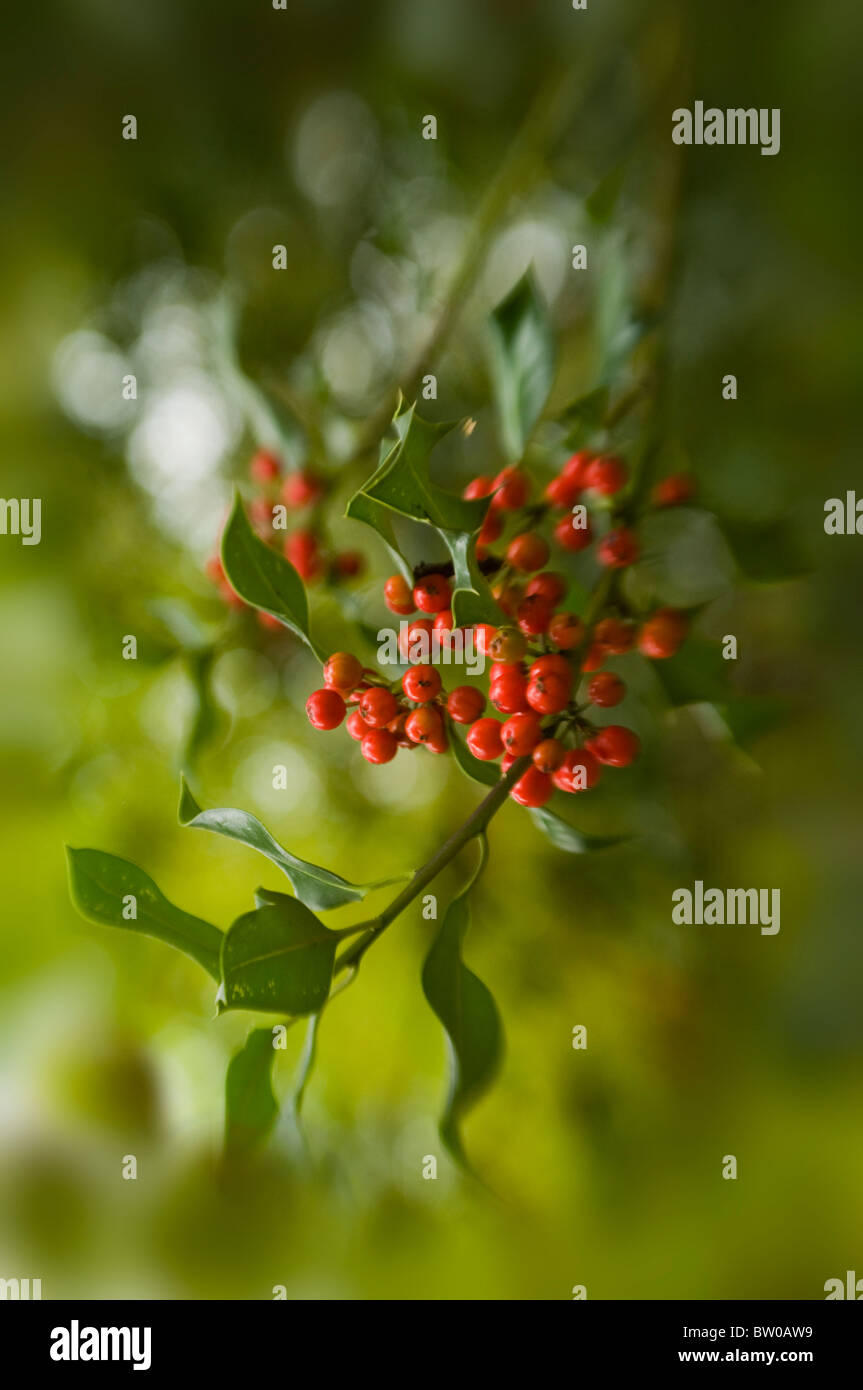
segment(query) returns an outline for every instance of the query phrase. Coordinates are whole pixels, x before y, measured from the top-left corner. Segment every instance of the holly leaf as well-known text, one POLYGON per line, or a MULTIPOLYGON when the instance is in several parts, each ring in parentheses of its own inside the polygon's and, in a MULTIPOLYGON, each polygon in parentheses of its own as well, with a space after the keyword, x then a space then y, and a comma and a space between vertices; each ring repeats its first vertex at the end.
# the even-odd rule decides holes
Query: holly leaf
POLYGON ((441 534, 450 552, 454 568, 453 591, 451 604, 454 626, 458 627, 486 623, 496 627, 506 623, 506 617, 498 605, 476 559, 476 536, 462 532, 441 530, 441 534))
POLYGON ((99 850, 67 847, 71 897, 79 912, 90 921, 155 937, 183 952, 197 962, 216 980, 220 980, 220 951, 224 936, 220 929, 205 921, 186 913, 165 898, 153 880, 141 869, 129 861, 99 850))
POLYGON ((746 577, 756 582, 775 582, 798 577, 807 572, 809 567, 791 529, 786 522, 755 523, 723 520, 721 526, 739 568, 746 577))
POLYGON ((548 307, 539 292, 533 273, 529 270, 491 315, 489 331, 490 366, 502 444, 507 457, 512 462, 519 461, 550 394, 555 372, 554 338, 548 307))
POLYGON ((278 1105, 273 1093, 271 1080, 274 1053, 272 1029, 260 1028, 249 1033, 243 1046, 230 1060, 226 1077, 225 1150, 230 1157, 244 1154, 265 1140, 272 1129, 278 1114, 278 1105))
POLYGON ((178 812, 179 823, 185 827, 206 829, 235 840, 261 853, 285 873, 300 901, 313 910, 325 910, 361 900, 374 889, 402 880, 398 877, 361 885, 353 884, 336 874, 301 858, 284 849, 253 814, 234 808, 204 810, 198 805, 185 780, 181 778, 181 794, 178 812))
POLYGON ((415 406, 410 406, 397 415, 392 423, 397 439, 374 473, 348 503, 347 514, 374 527, 392 550, 392 539, 382 527, 381 508, 444 530, 473 532, 480 527, 488 506, 488 499, 466 500, 445 490, 430 479, 430 455, 436 444, 454 427, 453 423, 433 423, 420 418, 415 411, 415 406))
POLYGON ((413 588, 413 571, 401 551, 394 529, 391 511, 381 503, 360 490, 348 502, 345 515, 369 526, 377 532, 399 571, 409 584, 413 588))
POLYGON ((723 702, 729 699, 729 664, 722 656, 722 649, 719 643, 690 638, 672 657, 651 661, 651 666, 669 702, 676 707, 690 704, 723 702))
POLYGON ((221 955, 222 983, 217 1001, 219 1010, 245 1009, 301 1016, 317 1012, 327 999, 331 983, 335 953, 341 934, 327 929, 298 898, 274 894, 261 906, 240 916, 224 936, 221 955))
POLYGON ((222 536, 221 557, 226 575, 237 594, 247 603, 273 616, 303 641, 319 659, 326 660, 310 636, 307 596, 302 581, 296 570, 286 559, 257 536, 250 524, 237 493, 231 514, 222 536))
POLYGON ((463 889, 449 904, 423 968, 422 985, 427 1001, 445 1029, 450 1046, 450 1073, 448 1094, 439 1126, 441 1138, 457 1161, 466 1164, 460 1133, 460 1124, 464 1116, 488 1088, 498 1070, 502 1054, 503 1034, 498 1010, 488 989, 462 961, 462 947, 469 920, 468 895, 485 865, 487 854, 486 837, 480 836, 480 861, 463 889))
POLYGON ((495 786, 500 779, 500 766, 494 762, 485 762, 475 757, 451 721, 449 727, 449 741, 455 760, 461 771, 473 781, 488 787, 495 786))
POLYGON ((588 853, 615 847, 626 842, 630 836, 597 836, 588 834, 575 827, 569 819, 570 810, 566 800, 571 794, 555 792, 547 806, 530 810, 531 818, 535 824, 557 848, 569 853, 588 853))

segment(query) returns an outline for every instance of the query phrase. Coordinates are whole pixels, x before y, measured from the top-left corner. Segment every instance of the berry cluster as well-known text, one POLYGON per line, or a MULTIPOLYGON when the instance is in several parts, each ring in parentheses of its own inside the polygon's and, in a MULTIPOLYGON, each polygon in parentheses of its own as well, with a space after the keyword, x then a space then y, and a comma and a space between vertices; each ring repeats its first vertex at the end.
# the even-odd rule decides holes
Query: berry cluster
MULTIPOLYGON (((331 581, 352 578, 360 574, 364 566, 364 557, 357 551, 330 552, 323 539, 321 509, 328 491, 326 481, 311 469, 305 468, 285 473, 277 457, 267 450, 260 450, 251 458, 249 476, 257 491, 249 505, 249 516, 259 537, 268 544, 282 545, 284 555, 307 585, 326 578, 331 581), (292 524, 290 529, 274 527, 274 507, 282 505, 292 524)), ((232 588, 217 554, 207 562, 206 571, 227 604, 234 607, 245 607, 243 601, 232 588)), ((266 627, 282 628, 277 620, 260 612, 257 619, 266 627)))

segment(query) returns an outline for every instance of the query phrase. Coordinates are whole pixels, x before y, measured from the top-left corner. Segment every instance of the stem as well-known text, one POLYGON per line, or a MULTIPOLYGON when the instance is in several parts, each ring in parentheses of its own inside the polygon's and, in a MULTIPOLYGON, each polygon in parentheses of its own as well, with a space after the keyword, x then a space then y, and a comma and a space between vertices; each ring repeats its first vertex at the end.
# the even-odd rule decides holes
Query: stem
POLYGON ((516 760, 506 773, 461 825, 426 863, 417 870, 410 882, 377 917, 366 924, 366 934, 356 943, 343 952, 336 962, 334 975, 351 966, 356 966, 368 948, 458 853, 471 839, 484 832, 493 817, 505 801, 512 787, 531 763, 530 756, 525 756, 516 760))

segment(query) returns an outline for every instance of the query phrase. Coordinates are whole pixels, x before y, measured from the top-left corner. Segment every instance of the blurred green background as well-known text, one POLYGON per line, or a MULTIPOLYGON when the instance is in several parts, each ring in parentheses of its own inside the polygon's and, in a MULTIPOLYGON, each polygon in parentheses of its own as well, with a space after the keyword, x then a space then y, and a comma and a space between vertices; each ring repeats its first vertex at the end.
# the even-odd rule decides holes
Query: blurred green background
MULTIPOLYGON (((564 0, 289 0, 286 12, 236 1, 48 4, 7 16, 3 57, 0 381, 5 497, 42 496, 42 544, 0 538, 3 949, 0 970, 0 1277, 41 1277, 44 1297, 269 1298, 280 1283, 292 1298, 567 1298, 578 1283, 594 1298, 822 1298, 824 1281, 861 1265, 860 971, 861 540, 823 535, 823 501, 856 486, 860 187, 850 127, 858 111, 860 13, 849 6, 597 2, 579 14, 564 0), (192 963, 151 941, 89 927, 68 902, 62 843, 99 846, 141 863, 173 901, 225 927, 277 873, 241 847, 176 827, 177 763, 193 709, 193 689, 150 605, 159 598, 184 598, 204 620, 224 620, 201 569, 255 441, 236 381, 225 374, 212 307, 228 289, 242 308, 237 348, 247 374, 306 417, 314 453, 349 490, 351 446, 425 343, 481 200, 537 92, 558 67, 571 70, 571 110, 496 218, 459 321, 434 366, 441 390, 429 414, 477 416, 477 433, 448 462, 453 487, 497 456, 478 335, 485 313, 532 262, 559 324, 558 407, 596 384, 591 333, 621 274, 638 283, 669 234, 670 113, 679 99, 782 109, 782 150, 772 159, 751 148, 691 149, 685 159, 671 328, 670 459, 690 464, 709 507, 746 520, 789 519, 812 571, 785 585, 714 587, 704 631, 739 635, 739 687, 788 699, 788 718, 742 751, 696 708, 654 721, 647 696, 622 707, 646 739, 645 760, 593 795, 585 826, 639 831, 636 844, 591 858, 562 855, 510 804, 493 824, 491 865, 478 891, 466 958, 499 1000, 508 1038, 504 1072, 466 1126, 467 1147, 498 1197, 471 1189, 442 1158, 438 1182, 421 1180, 444 1090, 444 1040, 418 983, 431 926, 413 909, 395 924, 323 1024, 302 1149, 287 1122, 259 1162, 227 1171, 219 1162, 225 1064, 254 1019, 214 1016, 212 988, 192 963), (698 877, 710 885, 780 887, 782 931, 672 926, 670 893, 698 877), (582 200, 613 170, 624 179, 618 213, 584 279, 569 269, 569 247, 591 237, 582 200), (120 660, 124 634, 139 635, 139 661, 120 660), (721 400, 724 373, 738 375, 739 400, 721 400), (138 1181, 121 1181, 123 1155, 138 1156, 138 1181), (272 272, 273 244, 288 247, 289 270, 272 272), (138 401, 121 399, 124 373, 138 375, 138 401), (427 113, 438 116, 438 141, 418 137, 427 113), (737 1155, 739 1180, 721 1180, 724 1154, 737 1155), (138 117, 138 141, 120 139, 125 114, 138 117), (588 1050, 571 1050, 574 1025, 587 1025, 588 1050)), ((235 614, 213 674, 222 724, 194 779, 201 800, 254 810, 290 848, 359 881, 409 869, 426 857, 479 795, 443 758, 368 768, 344 734, 313 735, 301 711, 317 672, 293 644, 235 614), (270 790, 273 763, 289 767, 289 791, 270 790)), ((372 622, 384 619, 378 585, 389 569, 373 535, 336 521, 336 538, 366 551, 372 570, 354 592, 372 622)), ((277 1061, 277 1088, 287 1091, 301 1038, 277 1061)), ((319 620, 336 639, 341 617, 322 599, 319 620)))

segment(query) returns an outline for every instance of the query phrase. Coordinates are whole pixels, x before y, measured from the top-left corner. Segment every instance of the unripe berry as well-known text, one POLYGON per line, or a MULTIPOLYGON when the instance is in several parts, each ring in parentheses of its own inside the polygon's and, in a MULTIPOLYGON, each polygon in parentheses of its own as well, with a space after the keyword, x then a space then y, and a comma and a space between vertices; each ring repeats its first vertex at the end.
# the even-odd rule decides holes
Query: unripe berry
POLYGON ((383 728, 398 714, 398 704, 396 698, 390 690, 379 687, 372 687, 363 693, 359 706, 362 716, 366 723, 374 728, 383 728))
POLYGON ((488 647, 488 653, 496 663, 512 663, 517 662, 524 656, 526 649, 526 641, 521 632, 513 628, 499 628, 491 640, 488 647))
POLYGON ((371 764, 381 764, 389 762, 395 757, 398 750, 398 740, 395 734, 385 728, 372 728, 364 736, 361 743, 361 750, 363 757, 371 764))
POLYGON ((317 537, 312 531, 305 529, 298 529, 286 537, 284 544, 284 556, 294 567, 304 582, 311 582, 322 574, 324 568, 317 537))
POLYGON ((552 673, 532 679, 528 685, 526 695, 527 700, 532 709, 543 715, 557 714, 563 711, 569 703, 571 688, 570 682, 561 675, 552 673))
POLYGON ((490 506, 497 511, 510 511, 517 510, 524 506, 528 498, 530 489, 530 480, 526 474, 514 467, 508 467, 501 471, 494 480, 494 492, 490 506))
POLYGON ((593 633, 593 640, 599 646, 616 655, 621 655, 631 650, 635 644, 636 636, 636 629, 634 623, 613 617, 603 619, 596 624, 593 633))
POLYGON ((346 723, 347 730, 351 737, 360 743, 369 730, 369 728, 358 709, 354 709, 349 713, 346 723))
POLYGON ((411 667, 402 678, 402 684, 404 692, 407 698, 418 703, 428 703, 437 696, 441 688, 441 678, 438 672, 432 665, 420 664, 411 667))
POLYGON ((309 470, 302 469, 289 474, 285 480, 282 490, 282 499, 285 504, 291 507, 298 508, 309 506, 318 501, 324 496, 324 485, 322 480, 309 470))
POLYGON ((495 586, 492 591, 497 604, 507 616, 514 618, 519 604, 524 596, 520 585, 507 582, 495 586))
POLYGON ((562 791, 572 793, 592 788, 599 781, 602 771, 601 766, 596 757, 587 748, 567 752, 559 767, 553 774, 553 783, 562 791))
POLYGON ((309 721, 317 730, 328 731, 334 729, 342 723, 346 712, 345 702, 341 694, 334 689, 326 688, 312 692, 306 703, 306 710, 309 721))
POLYGON ((553 614, 552 605, 542 595, 534 594, 524 599, 517 610, 517 617, 518 625, 522 633, 528 636, 540 635, 546 631, 553 614))
POLYGON ((509 792, 511 796, 519 805, 530 808, 537 808, 543 806, 550 798, 554 789, 551 777, 541 772, 536 767, 530 766, 509 792))
POLYGON ((483 693, 474 687, 463 685, 452 690, 447 697, 447 709, 450 716, 456 723, 468 725, 473 724, 480 716, 485 706, 486 701, 483 693))
POLYGON ((587 750, 593 753, 600 762, 615 767, 624 767, 630 764, 637 758, 640 751, 640 741, 634 732, 623 726, 610 725, 599 730, 586 744, 587 750))
POLYGON ((558 521, 554 529, 554 537, 558 544, 565 549, 572 552, 579 552, 589 547, 593 537, 589 518, 583 527, 573 526, 573 517, 567 514, 558 521))
POLYGON ((338 652, 332 655, 324 665, 323 672, 325 685, 344 693, 348 693, 355 689, 361 679, 363 672, 363 667, 357 657, 350 653, 338 652))
POLYGON ((673 609, 660 609, 643 624, 638 636, 638 649, 646 656, 653 659, 662 659, 674 655, 686 637, 688 629, 688 620, 685 614, 673 609))
POLYGON ((560 602, 566 592, 568 585, 564 576, 556 572, 550 571, 545 571, 532 577, 529 581, 526 588, 526 596, 537 594, 544 598, 554 607, 560 602))
POLYGON ((532 755, 532 761, 537 770, 546 774, 553 774, 561 765, 565 755, 565 748, 556 738, 545 738, 534 749, 532 755))
POLYGON ((443 574, 433 573, 425 576, 416 583, 413 590, 413 596, 414 606, 422 612, 433 614, 437 613, 449 607, 451 595, 451 586, 449 581, 443 574))
POLYGON ((591 461, 586 470, 587 486, 603 495, 610 496, 621 490, 628 478, 628 471, 623 461, 619 458, 608 456, 601 456, 591 461))
POLYGON ((609 568, 623 568, 632 564, 638 557, 640 550, 638 541, 634 533, 627 528, 621 527, 606 534, 597 546, 597 558, 600 564, 609 568))
POLYGON ((476 500, 490 495, 494 488, 494 481, 490 476, 480 475, 470 481, 463 490, 463 498, 467 500, 476 500))
POLYGON ((591 702, 599 707, 611 707, 620 703, 624 698, 626 691, 625 683, 614 672, 601 672, 592 677, 588 685, 588 698, 591 702))
POLYGON ((280 475, 281 469, 279 461, 273 454, 266 450, 260 450, 252 457, 249 467, 250 478, 257 484, 265 485, 277 479, 280 475))
POLYGON ((696 485, 690 474, 680 473, 668 477, 657 483, 652 492, 651 497, 654 507, 664 507, 683 504, 695 497, 696 485))
POLYGON ((532 663, 529 669, 529 675, 531 680, 539 679, 554 673, 572 684, 572 668, 567 658, 558 653, 549 653, 536 658, 532 663))
POLYGON ((527 573, 540 570, 549 558, 549 547, 544 538, 535 532, 523 532, 513 538, 506 550, 506 560, 514 569, 527 573))
POLYGON ((469 729, 466 740, 468 748, 474 756, 481 760, 486 761, 497 759, 503 753, 503 746, 501 738, 501 723, 492 717, 484 717, 475 722, 469 729))
POLYGON ((391 611, 401 615, 407 615, 415 611, 415 605, 411 588, 401 574, 396 574, 387 579, 384 586, 384 600, 391 611))
POLYGON ((531 754, 542 738, 541 717, 536 712, 515 713, 503 723, 500 733, 502 743, 507 752, 517 757, 531 754))
POLYGON ((554 645, 563 650, 572 650, 582 642, 585 630, 582 621, 574 614, 562 612, 554 615, 550 621, 547 634, 549 639, 554 645))
POLYGON ((415 743, 426 744, 439 739, 443 729, 443 721, 437 706, 425 705, 409 713, 405 722, 405 732, 410 740, 415 743))

